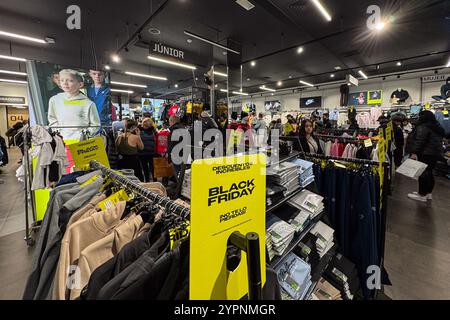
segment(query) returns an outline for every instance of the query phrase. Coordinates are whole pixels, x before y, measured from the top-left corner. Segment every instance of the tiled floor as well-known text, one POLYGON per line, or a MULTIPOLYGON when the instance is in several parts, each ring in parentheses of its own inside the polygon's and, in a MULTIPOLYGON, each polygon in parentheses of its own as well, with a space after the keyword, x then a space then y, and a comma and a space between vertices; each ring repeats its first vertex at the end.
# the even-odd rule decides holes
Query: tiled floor
MULTIPOLYGON (((386 241, 385 266, 394 286, 385 287, 385 294, 393 299, 450 299, 450 180, 438 177, 433 201, 426 204, 412 201, 407 198, 407 193, 417 190, 417 182, 397 175, 394 193, 389 202, 386 241)), ((33 248, 28 248, 23 239, 25 235, 24 230, 25 226, 23 186, 15 177, 15 172, 20 154, 19 150, 13 150, 11 163, 0 176, 6 183, 0 185, 0 299, 17 299, 21 297, 28 273, 30 269, 33 248)))

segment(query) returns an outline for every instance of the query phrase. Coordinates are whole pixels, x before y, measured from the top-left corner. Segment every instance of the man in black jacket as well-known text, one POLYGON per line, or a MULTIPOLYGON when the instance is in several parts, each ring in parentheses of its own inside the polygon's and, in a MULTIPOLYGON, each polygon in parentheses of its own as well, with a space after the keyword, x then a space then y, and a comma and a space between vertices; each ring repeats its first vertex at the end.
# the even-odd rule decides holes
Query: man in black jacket
MULTIPOLYGON (((167 148, 168 158, 171 163, 172 161, 172 152, 174 148, 179 142, 180 141, 172 141, 172 136, 176 129, 177 130, 187 130, 185 126, 184 125, 180 123, 180 118, 177 116, 171 116, 169 119, 169 126, 170 134, 168 138, 168 150, 167 148)), ((173 166, 177 176, 178 176, 179 173, 181 169, 181 165, 179 164, 173 164, 173 166)))
POLYGON ((408 139, 407 150, 410 154, 412 159, 425 163, 427 167, 424 173, 419 178, 419 192, 408 194, 409 199, 425 202, 432 199, 432 192, 434 188, 435 182, 433 174, 433 169, 435 168, 437 161, 442 155, 443 148, 442 143, 445 132, 431 111, 422 111, 419 115, 419 119, 414 130, 408 139))

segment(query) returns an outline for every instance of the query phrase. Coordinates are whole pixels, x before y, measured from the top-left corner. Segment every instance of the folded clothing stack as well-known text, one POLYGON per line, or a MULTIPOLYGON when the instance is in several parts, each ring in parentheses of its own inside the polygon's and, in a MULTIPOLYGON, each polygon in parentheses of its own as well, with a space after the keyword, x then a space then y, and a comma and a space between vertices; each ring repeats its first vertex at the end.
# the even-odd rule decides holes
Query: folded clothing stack
POLYGON ((301 159, 297 159, 291 162, 295 164, 298 166, 299 182, 301 187, 304 188, 306 187, 314 181, 315 177, 314 178, 313 167, 314 163, 301 159))
POLYGON ((323 278, 321 278, 318 282, 313 294, 319 300, 342 300, 341 294, 340 291, 323 278))
POLYGON ((189 199, 191 198, 191 171, 192 170, 188 169, 185 171, 185 175, 183 180, 182 187, 181 195, 186 198, 189 199))
POLYGON ((330 227, 321 221, 319 221, 313 228, 310 232, 312 234, 316 236, 317 237, 316 246, 318 252, 321 258, 334 246, 334 230, 330 227))
POLYGON ((267 169, 267 179, 268 183, 274 183, 281 186, 286 188, 285 196, 290 194, 296 190, 300 187, 298 176, 298 165, 290 162, 285 162, 275 166, 267 169))
POLYGON ((278 208, 272 211, 272 213, 284 221, 290 224, 294 228, 296 233, 303 231, 310 223, 310 213, 304 210, 298 208, 287 203, 286 203, 278 208))
POLYGON ((353 300, 357 296, 362 296, 362 292, 360 287, 360 283, 357 270, 355 265, 349 260, 345 257, 338 253, 332 260, 328 266, 323 276, 325 279, 338 289, 339 289, 344 300, 353 300))
POLYGON ((276 271, 279 283, 282 289, 282 298, 286 300, 297 300, 304 299, 305 296, 312 284, 311 279, 311 266, 305 262, 293 253, 290 253, 278 266, 275 270, 276 271))
POLYGON ((303 211, 310 214, 310 219, 313 219, 323 211, 324 207, 323 201, 324 199, 323 197, 312 192, 308 190, 303 190, 288 201, 289 204, 294 206, 298 208, 303 211))
POLYGON ((275 255, 274 249, 273 251, 273 246, 270 233, 267 230, 266 232, 266 238, 265 240, 267 252, 268 252, 269 260, 271 262, 275 255))
POLYGON ((302 240, 294 250, 293 252, 303 260, 310 265, 312 270, 316 270, 320 262, 320 255, 316 247, 317 237, 309 232, 302 240))
POLYGON ((269 253, 269 257, 271 254, 279 256, 282 256, 293 239, 295 234, 295 229, 289 224, 278 217, 274 215, 269 213, 267 216, 267 232, 269 233, 272 246, 271 247, 272 253, 269 253))
POLYGON ((267 182, 266 189, 266 200, 267 206, 271 206, 278 203, 285 197, 283 193, 287 190, 285 187, 272 183, 267 182))

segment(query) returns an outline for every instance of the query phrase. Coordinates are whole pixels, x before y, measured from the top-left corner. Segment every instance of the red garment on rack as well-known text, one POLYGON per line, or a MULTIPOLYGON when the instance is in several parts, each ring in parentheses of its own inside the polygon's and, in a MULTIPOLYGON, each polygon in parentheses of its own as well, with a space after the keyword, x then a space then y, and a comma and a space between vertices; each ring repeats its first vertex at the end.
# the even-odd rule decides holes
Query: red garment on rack
POLYGON ((180 108, 179 106, 174 104, 175 105, 173 105, 169 108, 168 115, 171 116, 175 116, 180 108))
POLYGON ((345 148, 346 145, 342 143, 339 143, 338 146, 338 151, 339 157, 343 157, 342 156, 344 152, 345 148))
POLYGON ((170 133, 170 131, 166 129, 159 132, 156 136, 156 149, 157 153, 162 154, 167 152, 168 145, 169 141, 168 141, 170 133))

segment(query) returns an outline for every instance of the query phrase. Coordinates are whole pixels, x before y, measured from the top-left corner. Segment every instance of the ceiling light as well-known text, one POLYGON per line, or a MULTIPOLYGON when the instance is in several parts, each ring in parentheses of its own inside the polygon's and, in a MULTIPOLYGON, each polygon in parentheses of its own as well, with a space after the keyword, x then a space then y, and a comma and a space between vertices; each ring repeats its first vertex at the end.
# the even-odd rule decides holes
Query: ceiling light
POLYGON ((218 88, 218 84, 215 84, 215 88, 218 88))
POLYGON ((222 53, 223 55, 227 55, 227 51, 223 51, 222 53))
POLYGON ((121 82, 111 81, 111 84, 126 86, 133 87, 147 88, 147 86, 145 85, 141 85, 137 84, 127 83, 121 82))
POLYGON ((250 63, 252 67, 255 67, 256 66, 256 62, 255 61, 251 61, 251 63, 250 63))
POLYGON ((149 94, 147 91, 146 96, 150 96, 150 92, 149 94))
POLYGON ((213 75, 216 75, 224 77, 228 77, 228 75, 227 74, 216 71, 212 72, 215 74, 213 75))
POLYGON ((198 35, 192 33, 188 31, 184 31, 184 34, 200 40, 210 44, 228 51, 232 52, 236 54, 240 54, 240 52, 234 50, 220 44, 211 40, 209 40, 198 35))
POLYGON ((187 41, 188 43, 192 43, 194 41, 192 39, 188 38, 187 41))
POLYGON ((335 77, 335 74, 330 74, 330 77, 333 78, 335 77))
POLYGON ((228 90, 224 89, 220 89, 221 93, 222 92, 228 93, 228 90))
POLYGON ((18 83, 19 84, 26 84, 29 82, 25 81, 16 80, 4 79, 0 79, 0 82, 18 83))
POLYGON ((271 93, 271 96, 274 96, 274 93, 271 93))
POLYGON ((175 88, 179 88, 177 87, 180 85, 176 84, 174 86, 175 88))
POLYGON ((400 61, 395 64, 400 67, 401 65, 402 67, 402 62, 400 61))
POLYGON ((314 87, 314 85, 305 81, 300 80, 299 82, 302 84, 306 85, 307 86, 314 87))
POLYGON ((132 94, 135 92, 128 90, 126 90, 114 89, 109 90, 113 92, 117 92, 126 93, 132 94))
POLYGON ((25 62, 27 60, 23 58, 21 58, 10 56, 0 55, 0 59, 12 60, 17 61, 21 61, 25 62))
POLYGON ((292 75, 289 75, 288 78, 291 79, 292 79, 292 75))
POLYGON ((353 85, 351 83, 347 83, 348 87, 349 86, 353 85))
POLYGON ((27 36, 17 34, 13 33, 6 32, 4 31, 0 31, 0 36, 10 37, 11 38, 15 38, 28 41, 35 42, 43 44, 47 44, 47 42, 45 40, 27 36))
POLYGON ((446 66, 448 68, 450 68, 450 60, 449 60, 446 66))
POLYGON ((248 78, 245 80, 249 81, 252 79, 248 78))
POLYGON ((231 93, 238 95, 248 96, 250 94, 247 93, 235 91, 234 91, 231 93))
POLYGON ((384 29, 386 25, 384 22, 381 22, 379 23, 375 26, 376 30, 380 31, 384 29))
POLYGON ((193 70, 197 69, 196 68, 195 66, 187 64, 166 59, 157 57, 149 54, 148 59, 155 61, 172 65, 176 66, 193 70))
POLYGON ((198 77, 195 77, 195 81, 198 81, 198 77))
POLYGON ((332 21, 332 19, 330 15, 326 9, 324 7, 319 0, 311 0, 312 2, 322 14, 325 18, 328 21, 332 21))
POLYGON ((104 67, 106 70, 110 70, 112 68, 108 65, 104 65, 106 66, 104 67))
POLYGON ((298 55, 299 54, 303 53, 304 50, 303 47, 299 47, 297 50, 298 55))
POLYGON ((0 70, 0 73, 15 75, 23 76, 27 76, 27 73, 19 72, 4 70, 0 70))
POLYGON ((146 78, 154 79, 158 80, 162 80, 167 81, 167 78, 153 75, 148 74, 144 74, 132 72, 126 71, 125 74, 133 76, 141 77, 146 78))
POLYGON ((282 84, 282 81, 278 81, 277 84, 277 86, 282 86, 283 82, 282 84))
POLYGON ((152 27, 148 29, 148 32, 152 34, 153 35, 160 35, 161 33, 161 31, 159 29, 152 27))
POLYGON ((358 72, 363 78, 368 79, 368 76, 361 70, 358 71, 358 72))
POLYGON ((268 88, 264 86, 260 86, 259 89, 272 92, 276 92, 276 90, 269 88, 268 88))
POLYGON ((121 59, 119 55, 115 54, 114 53, 111 57, 112 61, 115 63, 120 63, 121 61, 121 59))
POLYGON ((240 5, 242 7, 248 11, 254 8, 255 8, 255 4, 254 6, 250 1, 246 0, 236 0, 236 3, 240 5))

